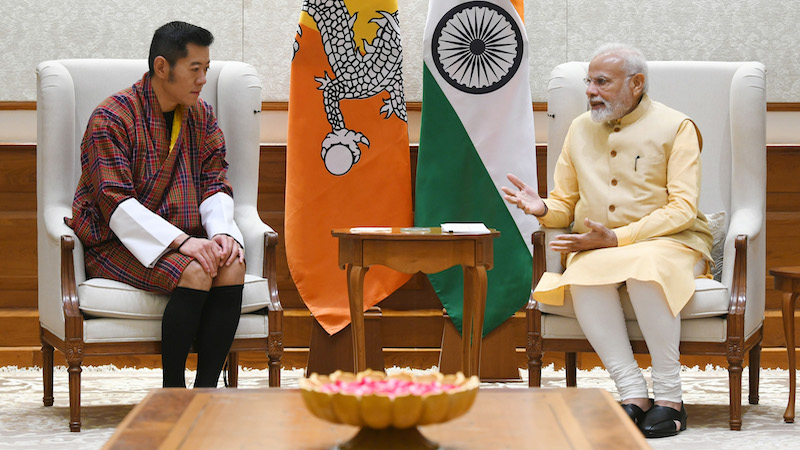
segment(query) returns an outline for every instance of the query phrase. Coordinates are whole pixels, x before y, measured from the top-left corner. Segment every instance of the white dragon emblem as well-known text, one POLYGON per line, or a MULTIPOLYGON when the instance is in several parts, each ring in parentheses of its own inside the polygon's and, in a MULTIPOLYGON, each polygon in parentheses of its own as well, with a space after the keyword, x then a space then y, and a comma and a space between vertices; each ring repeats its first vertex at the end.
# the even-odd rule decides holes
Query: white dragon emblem
MULTIPOLYGON (((404 99, 401 69, 402 63, 402 54, 397 12, 376 11, 383 17, 371 19, 380 27, 371 43, 363 41, 364 55, 355 44, 353 28, 358 13, 350 15, 343 0, 303 0, 303 11, 307 12, 317 24, 326 55, 333 72, 333 79, 326 70, 324 75, 314 79, 321 85, 317 88, 323 92, 323 102, 331 130, 322 142, 321 156, 328 171, 335 176, 344 175, 360 160, 361 152, 359 143, 369 147, 369 139, 361 133, 347 128, 339 104, 342 99, 366 99, 386 91, 389 95, 380 110, 386 120, 393 114, 407 123, 407 113, 404 99)), ((294 51, 299 51, 299 44, 295 40, 294 51)))

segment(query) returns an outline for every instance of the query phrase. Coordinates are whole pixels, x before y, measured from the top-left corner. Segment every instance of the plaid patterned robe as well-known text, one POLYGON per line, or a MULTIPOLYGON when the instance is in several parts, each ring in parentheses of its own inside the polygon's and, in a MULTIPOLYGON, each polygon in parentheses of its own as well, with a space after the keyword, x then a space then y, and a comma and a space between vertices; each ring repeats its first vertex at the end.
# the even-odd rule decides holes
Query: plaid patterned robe
POLYGON ((226 178, 225 143, 211 106, 201 100, 184 110, 180 134, 171 153, 166 123, 147 74, 131 87, 108 98, 97 107, 91 116, 81 144, 81 160, 82 172, 73 201, 73 217, 64 219, 84 244, 87 276, 115 279, 149 291, 171 292, 191 258, 172 251, 160 259, 153 269, 146 268, 126 249, 109 227, 109 220, 118 205, 129 198, 135 198, 146 207, 190 235, 205 236, 198 207, 200 203, 215 193, 222 192, 232 196, 232 189, 226 178))

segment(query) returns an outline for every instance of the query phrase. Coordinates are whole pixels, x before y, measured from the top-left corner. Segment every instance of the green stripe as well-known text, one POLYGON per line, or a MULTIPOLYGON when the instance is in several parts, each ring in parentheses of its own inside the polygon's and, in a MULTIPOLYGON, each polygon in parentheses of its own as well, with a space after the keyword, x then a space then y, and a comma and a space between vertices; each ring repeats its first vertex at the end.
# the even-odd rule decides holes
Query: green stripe
MULTIPOLYGON (((532 274, 532 263, 529 251, 462 123, 426 66, 423 72, 423 105, 420 142, 417 165, 415 209, 415 226, 437 226, 444 222, 481 222, 500 231, 502 235, 494 241, 494 268, 488 272, 488 288, 484 330, 484 335, 494 329, 526 304, 530 294, 532 274)), ((456 327, 461 331, 463 312, 463 273, 461 267, 455 267, 429 276, 430 281, 456 327)))

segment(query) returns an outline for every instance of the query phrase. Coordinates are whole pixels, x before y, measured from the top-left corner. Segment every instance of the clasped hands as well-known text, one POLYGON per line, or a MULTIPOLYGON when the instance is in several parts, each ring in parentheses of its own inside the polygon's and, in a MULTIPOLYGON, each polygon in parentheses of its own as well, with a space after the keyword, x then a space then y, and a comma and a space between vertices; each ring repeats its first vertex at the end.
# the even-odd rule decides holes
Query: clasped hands
POLYGON ((217 275, 218 268, 225 266, 229 266, 238 259, 240 263, 244 263, 244 251, 237 241, 230 236, 225 234, 217 234, 210 239, 195 237, 190 237, 184 234, 175 239, 172 248, 176 248, 179 244, 177 251, 198 261, 205 272, 214 277, 217 275))
MULTIPOLYGON (((611 247, 616 247, 618 243, 615 233, 604 225, 586 218, 584 224, 590 231, 578 234, 564 234, 556 236, 549 244, 551 250, 563 253, 567 253, 611 247)), ((536 191, 513 174, 508 174, 507 178, 516 188, 516 190, 504 186, 500 188, 504 193, 504 199, 508 202, 515 205, 526 213, 536 216, 541 216, 545 214, 547 209, 543 201, 536 191)))

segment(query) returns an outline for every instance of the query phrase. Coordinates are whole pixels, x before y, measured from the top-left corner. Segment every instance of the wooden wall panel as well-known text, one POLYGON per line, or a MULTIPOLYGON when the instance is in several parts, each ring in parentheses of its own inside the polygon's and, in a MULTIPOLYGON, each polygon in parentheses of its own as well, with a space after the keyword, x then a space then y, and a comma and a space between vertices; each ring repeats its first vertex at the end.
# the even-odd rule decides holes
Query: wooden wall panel
POLYGON ((23 346, 38 342, 38 310, 30 308, 0 308, 0 315, 0 348, 7 347, 23 346))
MULTIPOLYGON (((36 247, 36 181, 35 148, 29 145, 0 145, 0 248, 2 252, 0 259, 0 314, 8 309, 25 314, 37 308, 36 285, 37 264, 36 247)), ((21 332, 13 328, 32 322, 28 320, 16 321, 12 319, 6 319, 6 324, 10 327, 8 332, 20 336, 30 336, 29 331, 21 332)), ((0 330, 7 329, 0 324, 0 330)))
MULTIPOLYGON (((800 192, 800 155, 796 146, 782 146, 777 145, 768 147, 768 166, 767 189, 768 197, 787 197, 796 199, 800 192)), ((796 211, 800 211, 800 202, 786 202, 787 210, 796 211)), ((770 209, 770 211, 778 211, 775 209, 770 209)))

